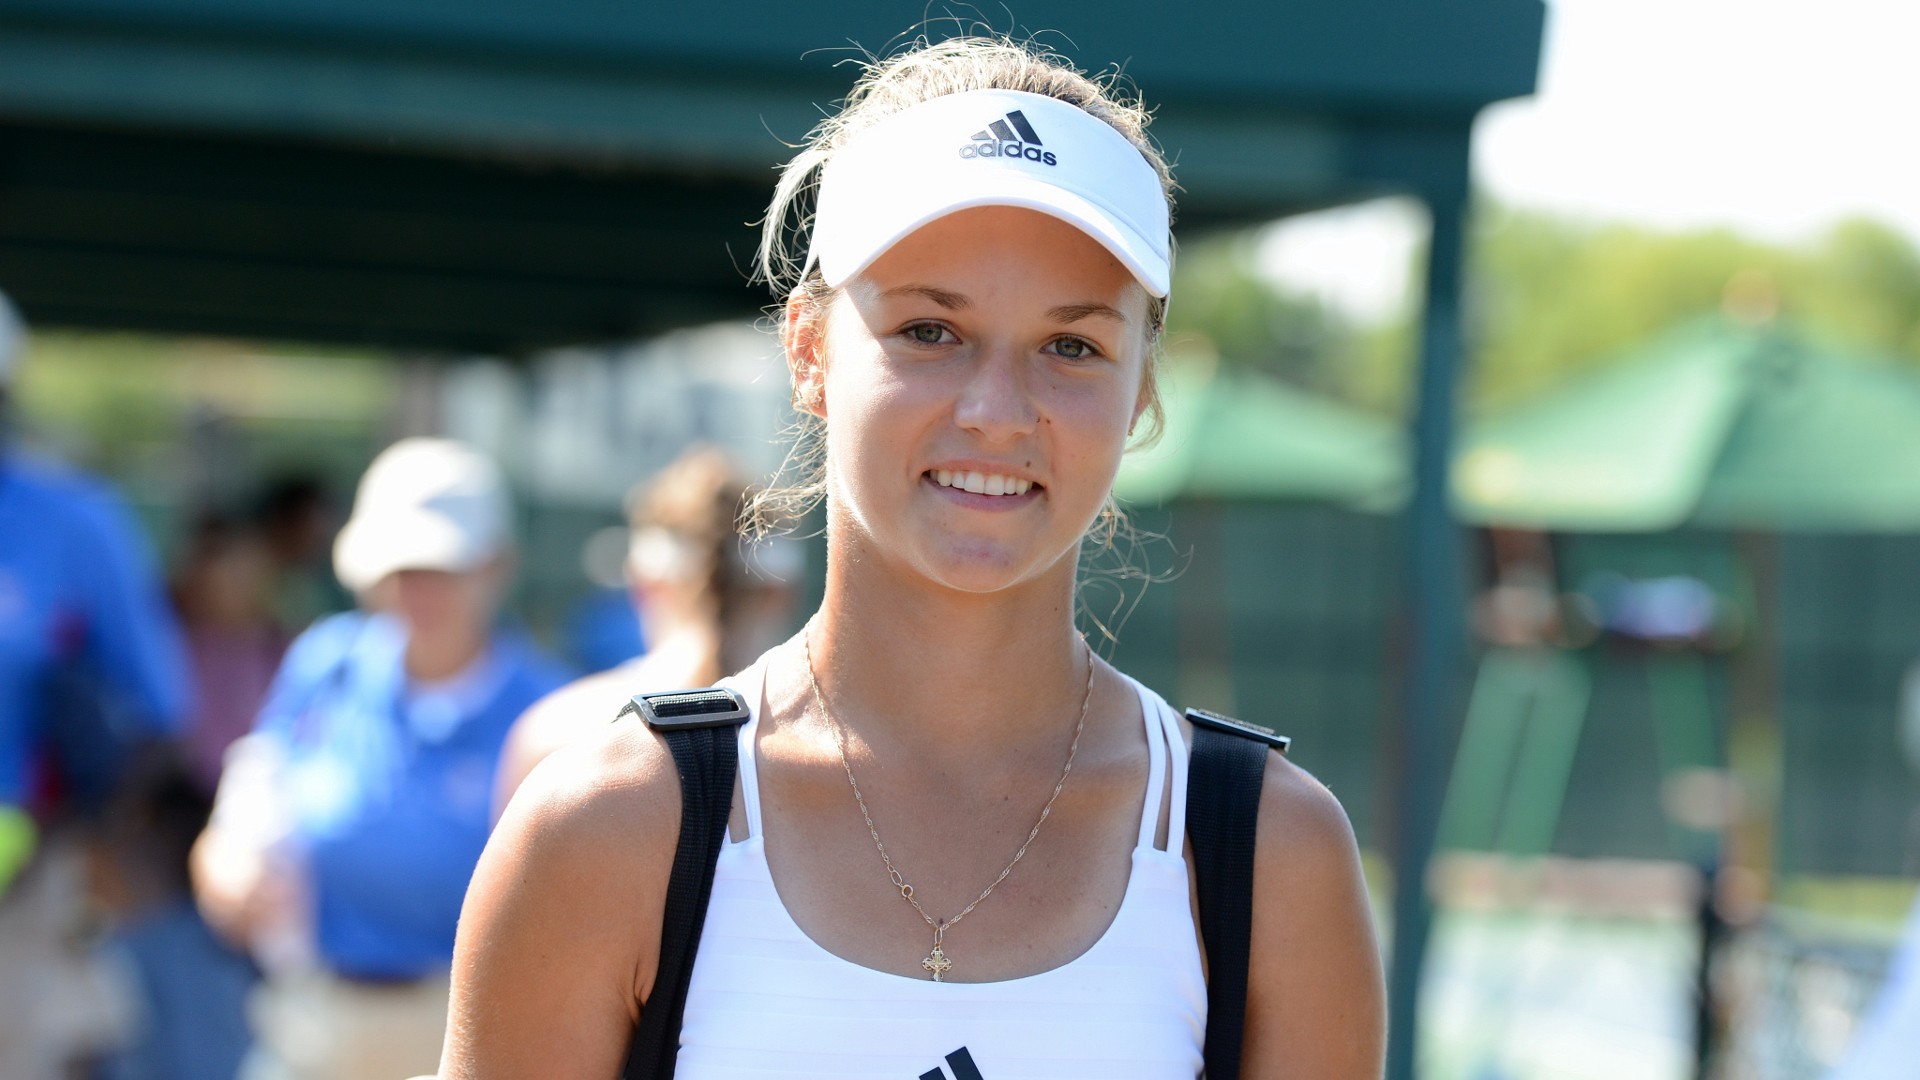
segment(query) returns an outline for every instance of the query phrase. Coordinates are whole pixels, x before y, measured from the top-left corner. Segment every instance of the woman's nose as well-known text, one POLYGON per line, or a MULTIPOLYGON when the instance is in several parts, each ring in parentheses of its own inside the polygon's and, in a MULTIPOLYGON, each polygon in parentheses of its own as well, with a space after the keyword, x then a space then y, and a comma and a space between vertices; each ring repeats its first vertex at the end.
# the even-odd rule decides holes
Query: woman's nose
POLYGON ((1000 346, 984 346, 963 387, 955 408, 955 419, 959 426, 977 433, 990 442, 1003 442, 1032 432, 1038 426, 1039 412, 1031 383, 1032 375, 1017 350, 1000 346))

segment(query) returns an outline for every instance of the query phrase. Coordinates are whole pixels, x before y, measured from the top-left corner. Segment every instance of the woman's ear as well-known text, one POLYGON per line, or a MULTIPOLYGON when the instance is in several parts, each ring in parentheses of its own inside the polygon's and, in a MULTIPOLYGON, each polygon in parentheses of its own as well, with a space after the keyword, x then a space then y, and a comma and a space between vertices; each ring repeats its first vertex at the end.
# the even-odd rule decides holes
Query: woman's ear
POLYGON ((818 301, 797 288, 789 297, 785 309, 781 335, 792 387, 792 403, 795 410, 822 419, 826 419, 824 385, 824 314, 818 301))
POLYGON ((1133 436, 1142 417, 1158 403, 1159 386, 1157 376, 1152 366, 1152 357, 1149 355, 1129 421, 1127 432, 1129 437, 1133 436))

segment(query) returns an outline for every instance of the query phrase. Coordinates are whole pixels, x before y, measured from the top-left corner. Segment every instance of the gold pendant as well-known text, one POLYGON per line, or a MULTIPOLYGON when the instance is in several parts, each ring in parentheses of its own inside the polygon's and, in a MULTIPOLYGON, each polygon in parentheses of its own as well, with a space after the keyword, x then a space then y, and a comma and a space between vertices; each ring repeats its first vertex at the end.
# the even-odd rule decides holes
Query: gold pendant
POLYGON ((947 957, 939 944, 935 944, 930 954, 922 962, 922 967, 932 973, 932 980, 936 982, 943 982, 942 975, 952 967, 952 963, 947 957))

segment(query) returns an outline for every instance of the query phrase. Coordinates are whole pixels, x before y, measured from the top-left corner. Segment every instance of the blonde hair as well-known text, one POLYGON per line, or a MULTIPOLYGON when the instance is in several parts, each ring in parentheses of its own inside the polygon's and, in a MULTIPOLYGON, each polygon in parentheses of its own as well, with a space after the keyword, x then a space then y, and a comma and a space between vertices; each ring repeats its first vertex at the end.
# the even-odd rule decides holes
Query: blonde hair
MULTIPOLYGON (((1034 43, 1003 37, 962 36, 931 43, 921 39, 895 55, 863 61, 861 75, 839 110, 819 122, 783 169, 763 223, 754 272, 779 296, 823 313, 834 295, 817 268, 808 268, 806 255, 820 179, 826 165, 855 134, 892 115, 938 97, 984 89, 1023 91, 1057 98, 1110 125, 1137 148, 1156 173, 1171 207, 1176 186, 1164 157, 1146 133, 1151 114, 1115 72, 1092 77, 1074 67, 1070 61, 1034 43)), ((774 482, 755 493, 743 516, 743 526, 755 536, 793 526, 824 497, 824 446, 819 419, 803 415, 780 478, 798 477, 791 483, 774 482)), ((1144 375, 1147 404, 1136 445, 1147 445, 1157 438, 1165 420, 1157 386, 1157 346, 1168 301, 1149 296, 1148 364, 1144 375)), ((1111 539, 1120 513, 1110 500, 1090 535, 1111 539)))

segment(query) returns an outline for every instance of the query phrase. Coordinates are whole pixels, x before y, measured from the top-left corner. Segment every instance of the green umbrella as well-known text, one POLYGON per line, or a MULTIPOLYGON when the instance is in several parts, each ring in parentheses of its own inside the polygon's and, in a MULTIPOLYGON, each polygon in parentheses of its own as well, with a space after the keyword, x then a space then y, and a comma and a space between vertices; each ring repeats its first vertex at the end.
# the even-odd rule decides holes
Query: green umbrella
POLYGON ((1406 484, 1404 436, 1393 423, 1289 387, 1276 379, 1221 368, 1208 357, 1170 358, 1160 382, 1167 420, 1163 438, 1153 447, 1127 455, 1115 486, 1116 496, 1137 503, 1163 503, 1178 497, 1240 500, 1319 500, 1371 508, 1396 505, 1406 484))
POLYGON ((1910 531, 1920 527, 1920 377, 1883 360, 1823 347, 1787 327, 1744 327, 1717 318, 1695 322, 1651 344, 1639 355, 1468 427, 1454 466, 1454 498, 1461 517, 1479 523, 1583 531, 1659 531, 1684 524, 1807 531, 1910 531))

